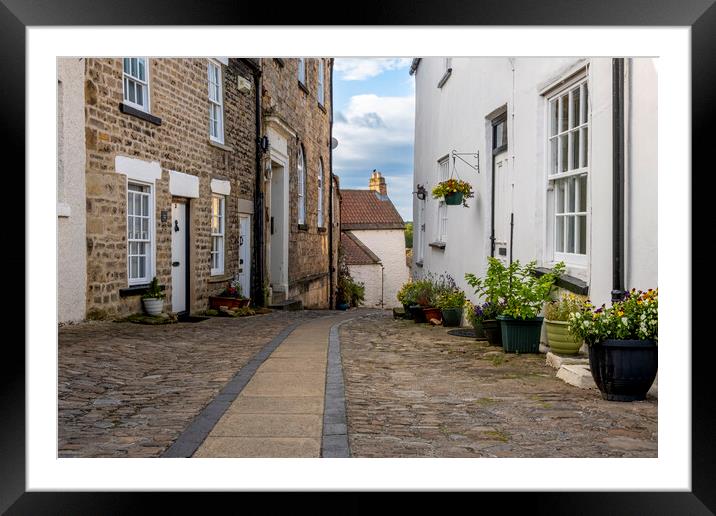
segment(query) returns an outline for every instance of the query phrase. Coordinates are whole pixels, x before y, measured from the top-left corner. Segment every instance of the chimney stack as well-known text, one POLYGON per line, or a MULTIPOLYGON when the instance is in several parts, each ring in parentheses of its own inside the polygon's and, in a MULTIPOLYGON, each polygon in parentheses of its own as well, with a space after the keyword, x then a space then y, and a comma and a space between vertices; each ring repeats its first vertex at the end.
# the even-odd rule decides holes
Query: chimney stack
POLYGON ((377 192, 381 195, 387 197, 387 187, 385 179, 379 172, 374 169, 369 182, 369 189, 377 192))

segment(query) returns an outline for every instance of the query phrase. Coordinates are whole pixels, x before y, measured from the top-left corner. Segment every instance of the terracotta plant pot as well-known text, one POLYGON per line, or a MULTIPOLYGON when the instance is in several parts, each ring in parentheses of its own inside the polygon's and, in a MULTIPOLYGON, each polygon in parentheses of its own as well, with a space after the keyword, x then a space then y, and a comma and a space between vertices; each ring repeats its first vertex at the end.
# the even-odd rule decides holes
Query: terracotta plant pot
POLYGON ((250 298, 239 298, 216 296, 209 296, 209 305, 210 309, 219 310, 222 306, 226 307, 230 310, 234 310, 237 308, 245 307, 249 306, 250 302, 250 298))
POLYGON ((635 401, 644 400, 649 389, 653 383, 657 373, 658 363, 658 347, 655 341, 649 340, 627 340, 607 339, 589 346, 589 357, 591 373, 604 399, 612 401, 635 401))
POLYGON ((583 343, 581 340, 576 339, 568 332, 568 322, 564 321, 554 321, 545 319, 544 322, 549 346, 551 351, 558 354, 572 355, 578 353, 583 343))
POLYGON ((424 315, 427 322, 430 322, 431 319, 435 319, 441 321, 442 321, 442 314, 440 309, 435 307, 424 307, 423 310, 424 315))

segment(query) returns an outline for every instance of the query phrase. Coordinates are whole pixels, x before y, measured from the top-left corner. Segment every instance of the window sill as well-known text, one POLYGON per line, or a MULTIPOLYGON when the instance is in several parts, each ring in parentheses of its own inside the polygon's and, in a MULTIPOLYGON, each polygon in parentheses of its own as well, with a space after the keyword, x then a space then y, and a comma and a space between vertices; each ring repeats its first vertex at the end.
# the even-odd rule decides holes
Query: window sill
POLYGON ((327 232, 327 228, 325 227, 318 227, 317 230, 318 233, 325 233, 327 232))
POLYGON ((120 101, 119 107, 120 111, 125 114, 131 115, 156 125, 161 125, 161 118, 128 105, 120 101))
MULTIPOLYGON (((119 293, 120 297, 130 297, 143 295, 147 292, 149 288, 149 284, 145 284, 139 285, 130 286, 126 288, 120 288, 119 293)), ((165 285, 160 285, 160 290, 165 291, 165 285)))
POLYGON ((297 80, 299 88, 305 92, 306 94, 310 94, 310 93, 306 85, 299 80, 297 80))
MULTIPOLYGON (((556 280, 555 285, 559 287, 577 294, 583 295, 587 295, 589 291, 589 287, 588 283, 576 277, 565 274, 563 274, 556 280)), ((539 267, 535 269, 534 274, 539 277, 552 271, 551 269, 544 267, 539 267)))
POLYGON ((307 224, 298 224, 297 226, 298 230, 303 231, 308 231, 309 227, 307 224))
POLYGON ((282 58, 274 58, 274 60, 282 69, 285 65, 285 60, 282 58))
POLYGON ((324 105, 319 102, 317 102, 317 105, 319 109, 325 113, 327 113, 327 111, 324 105))
POLYGON ((429 246, 437 249, 444 250, 446 246, 446 244, 445 242, 435 241, 437 242, 432 242, 428 244, 429 246))
POLYGON ((452 72, 452 68, 448 68, 443 76, 440 80, 437 86, 437 87, 441 89, 450 77, 452 72))
POLYGON ((209 144, 214 147, 221 149, 228 152, 233 152, 233 148, 210 138, 209 140, 209 144))
POLYGON ((207 281, 209 283, 219 283, 229 281, 234 278, 233 277, 233 276, 229 274, 222 274, 218 275, 211 275, 207 281))

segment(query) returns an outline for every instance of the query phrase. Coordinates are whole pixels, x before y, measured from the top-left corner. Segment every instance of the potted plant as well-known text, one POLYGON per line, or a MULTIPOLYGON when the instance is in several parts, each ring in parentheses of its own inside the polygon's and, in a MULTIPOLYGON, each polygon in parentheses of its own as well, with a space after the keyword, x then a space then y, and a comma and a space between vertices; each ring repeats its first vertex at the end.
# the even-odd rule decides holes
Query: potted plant
POLYGON ((414 287, 415 304, 411 305, 410 309, 414 322, 419 323, 424 323, 429 321, 426 317, 425 310, 431 308, 430 304, 433 294, 433 283, 430 274, 427 277, 414 281, 414 287))
POLYGON ((461 290, 456 288, 455 290, 442 292, 436 296, 435 305, 441 310, 443 325, 450 327, 459 326, 462 320, 463 308, 466 300, 465 293, 461 290))
POLYGON ((552 352, 560 354, 572 355, 578 353, 584 341, 569 334, 568 321, 571 313, 582 311, 586 299, 571 293, 563 293, 559 300, 549 302, 545 304, 544 311, 544 322, 547 338, 547 342, 552 352))
POLYGON ((657 374, 658 362, 658 289, 650 289, 645 292, 632 289, 622 301, 614 302, 609 309, 603 305, 596 309, 587 302, 582 310, 571 314, 569 320, 569 330, 575 337, 583 339, 588 346, 591 373, 604 399, 614 401, 631 401, 644 400, 657 374))
POLYGON ((540 336, 543 317, 538 315, 542 308, 544 302, 548 300, 554 283, 560 274, 564 273, 565 267, 563 262, 554 265, 551 272, 539 276, 535 274, 536 261, 532 261, 522 267, 517 259, 507 267, 508 289, 503 313, 497 317, 501 324, 503 348, 505 352, 526 353, 538 353, 540 336))
POLYGON ((158 283, 157 277, 154 277, 151 282, 147 290, 147 292, 142 295, 142 299, 145 311, 148 315, 155 316, 162 313, 163 305, 163 300, 165 296, 158 283))
POLYGON ((466 199, 474 196, 471 185, 468 182, 453 178, 440 182, 433 188, 432 193, 433 198, 444 198, 445 203, 448 205, 461 205, 468 207, 466 199))
POLYGON ((501 261, 494 258, 489 258, 487 271, 484 278, 479 278, 471 273, 464 274, 468 284, 474 288, 477 295, 484 299, 483 303, 475 305, 472 319, 481 326, 490 344, 500 346, 502 345, 501 325, 497 318, 505 308, 504 300, 507 294, 509 283, 509 279, 506 268, 501 261))
POLYGON ((223 291, 217 296, 209 296, 209 309, 220 310, 222 306, 232 310, 244 307, 248 307, 250 304, 250 299, 243 297, 242 290, 238 277, 233 280, 229 281, 223 291))
POLYGON ((417 304, 417 298, 416 293, 415 284, 412 280, 405 283, 397 293, 397 299, 402 305, 404 309, 406 319, 412 319, 413 317, 410 308, 412 305, 417 304))

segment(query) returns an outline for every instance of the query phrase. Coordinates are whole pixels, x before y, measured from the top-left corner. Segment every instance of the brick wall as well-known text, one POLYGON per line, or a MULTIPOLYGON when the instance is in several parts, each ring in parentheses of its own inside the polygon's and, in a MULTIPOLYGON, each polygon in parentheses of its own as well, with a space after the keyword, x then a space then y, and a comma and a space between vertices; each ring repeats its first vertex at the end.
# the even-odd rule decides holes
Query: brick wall
POLYGON ((328 232, 330 228, 329 219, 330 151, 331 140, 330 117, 332 113, 330 71, 332 64, 331 59, 324 59, 325 87, 324 105, 319 107, 317 95, 318 58, 306 58, 306 89, 300 86, 298 80, 298 59, 283 59, 281 65, 276 59, 263 59, 262 66, 263 94, 262 103, 264 116, 277 116, 296 133, 297 139, 287 142, 290 162, 289 201, 289 298, 301 298, 307 308, 327 308, 329 304, 329 279, 330 256, 328 232), (306 229, 299 229, 297 196, 298 178, 296 167, 299 145, 303 145, 306 171, 306 229), (319 159, 323 164, 323 196, 324 232, 317 227, 318 185, 319 159))
POLYGON ((85 140, 87 152, 86 178, 87 240, 87 294, 88 316, 119 315, 142 310, 139 296, 122 297, 119 290, 128 287, 126 201, 127 177, 115 170, 115 157, 123 156, 160 163, 162 174, 156 182, 155 207, 156 254, 156 276, 166 289, 165 309, 171 309, 171 210, 172 196, 169 190, 169 169, 199 177, 199 198, 189 200, 190 224, 190 308, 195 311, 206 308, 208 296, 222 290, 226 278, 238 273, 238 199, 253 200, 255 175, 255 90, 245 93, 238 91, 237 77, 241 76, 253 83, 250 68, 239 59, 230 59, 228 66, 222 65, 224 100, 225 136, 223 148, 210 144, 208 131, 209 111, 207 76, 208 59, 203 58, 181 59, 149 59, 150 113, 162 120, 160 126, 119 110, 123 98, 122 59, 87 59, 85 73, 85 140), (211 179, 229 180, 232 193, 226 198, 225 278, 210 278, 210 251, 211 179), (168 211, 167 221, 162 224, 160 217, 162 211, 168 211))

